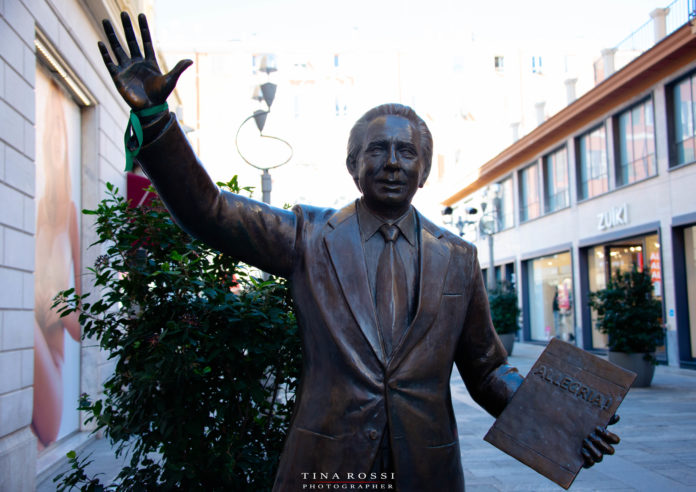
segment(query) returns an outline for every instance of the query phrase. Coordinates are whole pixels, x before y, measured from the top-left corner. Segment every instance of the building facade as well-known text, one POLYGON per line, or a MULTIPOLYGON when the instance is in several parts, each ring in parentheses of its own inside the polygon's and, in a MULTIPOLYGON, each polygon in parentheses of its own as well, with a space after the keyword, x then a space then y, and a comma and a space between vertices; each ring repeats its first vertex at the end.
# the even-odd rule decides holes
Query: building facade
POLYGON ((70 288, 89 293, 91 280, 86 271, 101 252, 88 246, 96 239, 92 225, 79 211, 97 206, 108 181, 125 191, 124 157, 122 137, 129 111, 117 94, 97 48, 97 41, 103 40, 102 18, 120 26, 120 11, 148 12, 148 2, 109 0, 84 1, 76 0, 8 0, 0 3, 0 491, 34 490, 37 474, 46 473, 87 435, 76 405, 81 392, 96 396, 113 366, 95 342, 80 340, 80 329, 75 319, 59 318, 50 306, 57 291, 70 288))
POLYGON ((601 351, 607 348, 607 339, 594 328, 594 315, 588 305, 589 293, 604 287, 612 271, 631 269, 633 264, 650 271, 656 297, 662 301, 667 338, 657 357, 670 364, 696 368, 696 198, 696 157, 694 152, 696 139, 696 30, 686 23, 479 168, 456 193, 442 202, 465 219, 458 222, 465 237, 478 243, 482 267, 491 269, 491 256, 496 278, 515 282, 523 310, 522 340, 545 342, 556 335, 585 349, 601 351), (493 237, 482 235, 478 226, 492 222, 493 237), (464 214, 471 206, 479 209, 477 216, 464 214))

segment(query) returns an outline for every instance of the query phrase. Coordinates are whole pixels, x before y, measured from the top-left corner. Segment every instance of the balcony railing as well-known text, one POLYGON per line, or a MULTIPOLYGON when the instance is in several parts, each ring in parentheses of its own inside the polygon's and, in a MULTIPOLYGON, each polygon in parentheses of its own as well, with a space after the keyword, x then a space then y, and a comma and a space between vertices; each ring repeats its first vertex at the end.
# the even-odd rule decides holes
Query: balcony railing
MULTIPOLYGON (((655 19, 650 19, 618 43, 614 49, 614 71, 617 71, 660 41, 659 32, 655 25, 655 19)), ((664 37, 669 35, 687 23, 696 19, 696 0, 675 0, 664 9, 668 9, 665 19, 665 27, 664 37)), ((603 60, 600 58, 594 62, 595 68, 595 83, 601 82, 605 77, 604 73, 603 60)))

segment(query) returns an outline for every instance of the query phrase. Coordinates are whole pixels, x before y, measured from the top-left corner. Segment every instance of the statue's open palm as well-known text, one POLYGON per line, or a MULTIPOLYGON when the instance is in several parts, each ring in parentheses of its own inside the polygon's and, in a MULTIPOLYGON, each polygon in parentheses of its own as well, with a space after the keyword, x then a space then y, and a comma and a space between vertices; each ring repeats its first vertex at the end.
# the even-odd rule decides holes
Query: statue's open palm
POLYGON ((99 41, 98 46, 106 66, 118 91, 126 102, 135 112, 162 104, 173 90, 181 73, 192 64, 192 60, 181 60, 168 74, 162 74, 156 59, 146 17, 143 13, 138 16, 138 20, 145 56, 142 55, 129 16, 126 12, 121 12, 121 18, 127 43, 130 51, 130 58, 119 42, 112 25, 108 20, 103 20, 103 27, 112 50, 118 63, 114 63, 104 43, 99 41))

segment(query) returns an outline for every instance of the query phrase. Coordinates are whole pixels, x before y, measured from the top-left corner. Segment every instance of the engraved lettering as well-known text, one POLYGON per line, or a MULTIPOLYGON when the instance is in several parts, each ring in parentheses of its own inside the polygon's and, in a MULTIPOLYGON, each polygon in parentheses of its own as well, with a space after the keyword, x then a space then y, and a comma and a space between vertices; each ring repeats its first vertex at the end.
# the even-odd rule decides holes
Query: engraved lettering
POLYGON ((584 384, 580 381, 553 368, 544 365, 540 365, 534 368, 532 375, 537 376, 542 380, 556 386, 585 401, 589 404, 605 410, 609 409, 612 403, 612 399, 608 396, 603 394, 599 391, 584 384))
POLYGON ((583 385, 577 395, 579 399, 580 398, 581 398, 587 401, 588 388, 587 387, 583 385))
POLYGON ((608 410, 610 407, 612 403, 612 399, 611 398, 607 398, 604 403, 603 408, 604 410, 608 410))
POLYGON ((601 408, 602 406, 602 395, 598 393, 595 393, 595 396, 592 398, 591 403, 596 406, 601 408))

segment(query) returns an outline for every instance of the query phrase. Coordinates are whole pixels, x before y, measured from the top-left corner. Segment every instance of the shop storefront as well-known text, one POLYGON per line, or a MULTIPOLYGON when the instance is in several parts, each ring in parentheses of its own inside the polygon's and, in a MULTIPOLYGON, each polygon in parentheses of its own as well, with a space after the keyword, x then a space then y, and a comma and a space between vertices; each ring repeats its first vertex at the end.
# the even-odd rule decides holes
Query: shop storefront
MULTIPOLYGON (((596 327, 597 313, 587 305, 590 293, 603 289, 607 286, 610 276, 615 276, 617 272, 628 272, 634 267, 641 271, 649 271, 652 280, 654 297, 662 302, 663 298, 662 267, 663 263, 659 235, 656 230, 644 234, 615 238, 596 244, 583 247, 580 251, 580 264, 584 297, 583 310, 585 348, 589 350, 607 350, 607 335, 601 333, 596 327)), ((658 349, 658 359, 665 360, 665 351, 664 346, 658 349)))
MULTIPOLYGON (((677 315, 677 325, 680 353, 680 362, 682 366, 696 368, 696 218, 694 213, 683 217, 677 217, 673 223, 673 250, 675 266, 675 302, 677 315)), ((670 312, 671 317, 676 313, 670 312)))
POLYGON ((524 326, 526 338, 533 341, 547 341, 555 337, 571 342, 575 340, 575 324, 572 263, 570 252, 562 252, 536 258, 523 262, 525 300, 525 321, 524 326))

